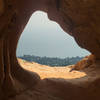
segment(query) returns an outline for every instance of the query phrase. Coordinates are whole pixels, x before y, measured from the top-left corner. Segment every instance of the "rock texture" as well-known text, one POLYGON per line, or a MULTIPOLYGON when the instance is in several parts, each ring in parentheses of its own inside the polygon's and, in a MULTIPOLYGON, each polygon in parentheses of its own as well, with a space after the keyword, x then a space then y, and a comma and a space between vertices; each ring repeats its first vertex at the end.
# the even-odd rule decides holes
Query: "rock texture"
MULTIPOLYGON (((72 83, 74 82, 70 83, 68 81, 56 79, 41 80, 40 79, 39 75, 34 72, 31 72, 24 69, 19 65, 16 56, 16 49, 19 38, 30 17, 35 11, 40 10, 47 12, 49 18, 59 23, 62 28, 68 33, 74 37, 79 46, 88 50, 92 53, 92 59, 91 61, 89 56, 89 59, 84 60, 77 64, 75 65, 73 69, 81 69, 91 65, 95 63, 99 66, 100 58, 100 52, 99 54, 100 48, 100 27, 99 29, 100 23, 100 1, 98 0, 0 0, 0 52, 0 100, 7 100, 13 96, 15 100, 30 99, 32 98, 28 98, 27 93, 30 89, 30 96, 32 92, 33 93, 35 94, 31 96, 36 100, 40 100, 42 96, 43 100, 57 100, 65 100, 69 99, 71 100, 75 99, 80 100, 84 99, 87 100, 91 99, 92 100, 98 100, 100 92, 99 85, 99 79, 94 81, 89 84, 88 83, 88 87, 84 86, 84 88, 79 85, 75 85, 72 83), (26 93, 26 97, 20 96, 19 95, 25 93, 26 93), (38 93, 40 93, 39 98, 37 92, 40 87, 42 89, 40 89, 38 93), (47 88, 42 88, 44 86, 49 87, 47 88), (44 94, 48 94, 47 98, 44 94), (30 88, 34 89, 31 92, 30 88), (90 86, 91 87, 93 88, 89 90, 90 86), (81 67, 82 63, 84 66, 81 67), (88 64, 83 64, 86 62, 88 64), (60 92, 63 91, 63 94, 60 92), (77 95, 76 93, 77 90, 77 95), (82 95, 84 94, 85 96, 82 95), (17 94, 18 96, 16 97, 17 94)), ((82 81, 81 84, 83 84, 82 81)))

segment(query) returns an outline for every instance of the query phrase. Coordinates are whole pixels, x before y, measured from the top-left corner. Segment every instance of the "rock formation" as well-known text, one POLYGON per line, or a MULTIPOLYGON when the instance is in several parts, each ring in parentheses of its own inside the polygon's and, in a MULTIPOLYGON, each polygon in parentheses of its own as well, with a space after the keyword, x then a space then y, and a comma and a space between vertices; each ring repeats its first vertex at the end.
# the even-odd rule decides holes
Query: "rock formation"
MULTIPOLYGON (((90 100, 88 99, 94 100, 98 100, 100 92, 100 88, 99 79, 95 81, 92 82, 92 85, 87 83, 86 87, 81 85, 76 85, 71 82, 71 83, 66 80, 55 79, 52 80, 48 79, 43 81, 41 80, 40 79, 39 75, 33 72, 28 71, 22 68, 18 63, 16 56, 16 52, 17 44, 21 34, 25 27, 28 21, 31 16, 35 11, 40 10, 47 12, 49 18, 59 23, 62 28, 68 33, 74 37, 79 46, 88 50, 92 53, 92 59, 91 61, 89 60, 91 57, 88 58, 89 63, 97 63, 96 64, 100 62, 100 52, 99 54, 100 48, 100 27, 99 29, 100 23, 100 17, 99 19, 100 13, 100 1, 98 0, 0 0, 0 53, 0 100, 7 100, 12 98, 16 100, 31 100, 30 98, 21 96, 16 98, 16 95, 20 95, 30 90, 29 94, 36 100, 44 99, 45 100, 77 100, 90 100), (37 92, 39 90, 40 95, 37 99, 37 92), (46 87, 48 86, 47 92, 46 93, 46 88, 43 89, 42 87, 46 87), (32 94, 31 87, 34 91, 33 95, 32 94), (47 98, 45 94, 49 94, 47 98), (77 91, 78 94, 74 93, 77 91), (89 87, 91 89, 88 91, 89 87)), ((81 64, 77 64, 75 67, 79 68, 77 66, 81 66, 82 62, 81 64)), ((78 83, 85 85, 82 82, 78 83)))

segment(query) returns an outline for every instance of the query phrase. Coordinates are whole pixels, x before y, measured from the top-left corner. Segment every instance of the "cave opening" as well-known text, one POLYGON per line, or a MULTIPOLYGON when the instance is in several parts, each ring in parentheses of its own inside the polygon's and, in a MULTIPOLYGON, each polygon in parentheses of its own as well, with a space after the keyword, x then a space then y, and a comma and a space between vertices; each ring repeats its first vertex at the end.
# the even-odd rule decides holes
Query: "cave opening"
MULTIPOLYGON (((89 99, 98 100, 100 92, 99 85, 100 87, 99 80, 100 72, 99 68, 100 62, 100 47, 99 36, 100 38, 99 31, 99 21, 100 23, 99 16, 99 2, 95 1, 88 1, 70 0, 72 1, 66 0, 41 0, 37 1, 33 0, 28 1, 24 0, 5 1, 1 0, 0 5, 4 7, 0 7, 0 15, 1 23, 0 32, 1 37, 0 48, 1 46, 0 54, 1 52, 0 59, 0 96, 0 100, 12 100, 16 99, 17 100, 28 99, 32 100, 35 99, 50 100, 48 99, 56 100, 54 99, 61 100, 68 100, 66 99, 74 100, 72 99, 81 100, 85 100, 89 99), (16 47, 21 33, 23 38, 22 32, 25 26, 27 28, 26 24, 28 21, 32 12, 36 11, 37 8, 47 12, 49 16, 49 18, 58 22, 63 29, 70 34, 73 35, 78 44, 82 47, 90 51, 92 55, 86 57, 81 61, 77 64, 68 67, 51 67, 37 64, 32 62, 28 64, 26 61, 22 61, 21 67, 18 63, 16 56, 16 47), (26 65, 23 68, 22 64, 26 65), (66 27, 67 24, 67 29, 66 27)), ((25 47, 32 50, 31 56, 32 55, 41 56, 57 57, 62 58, 68 56, 70 54, 81 54, 79 56, 83 56, 82 52, 71 48, 65 48, 73 44, 72 48, 77 46, 72 42, 63 42, 62 37, 64 36, 63 40, 68 40, 69 35, 67 34, 62 36, 58 34, 58 30, 56 35, 53 34, 52 38, 50 38, 52 31, 51 25, 49 29, 45 26, 44 30, 47 29, 46 33, 39 29, 45 25, 40 22, 38 23, 35 19, 34 25, 36 30, 40 31, 41 35, 36 31, 32 33, 33 35, 29 35, 30 31, 27 31, 28 35, 27 34, 25 41, 28 38, 29 45, 25 43, 25 47), (41 42, 44 45, 39 45, 39 47, 46 47, 45 43, 49 42, 42 42, 47 39, 54 46, 50 48, 48 54, 51 55, 46 55, 48 47, 44 50, 38 50, 44 51, 43 55, 39 55, 38 51, 33 43, 41 42), (35 47, 33 49, 29 47, 31 38, 37 42, 33 41, 31 47, 35 47), (55 49, 56 44, 53 42, 53 38, 56 43, 57 41, 59 47, 61 48, 55 49), (39 36, 39 39, 35 37, 35 33, 39 36), (50 32, 48 39, 46 36, 50 32), (72 49, 75 52, 70 53, 72 49), (43 35, 42 33, 45 33, 45 38, 43 35), (41 24, 43 26, 37 26, 41 24), (62 49, 66 52, 60 50, 62 49)), ((29 53, 24 53, 22 47, 21 50, 22 56, 26 54, 26 57, 29 53)), ((21 56, 19 54, 17 50, 17 56, 21 56)), ((53 27, 53 29, 59 29, 57 28, 53 27)), ((22 43, 20 47, 24 46, 22 43)), ((88 55, 89 53, 88 51, 86 55, 88 55)), ((29 52, 30 50, 25 50, 29 52)), ((61 34, 63 34, 62 32, 61 30, 61 34)), ((33 30, 33 24, 32 27, 33 30)), ((71 56, 77 56, 73 55, 71 56)), ((40 19, 40 14, 39 17, 40 19)))
POLYGON ((72 36, 68 35, 60 26, 59 24, 53 21, 49 20, 47 13, 40 11, 36 11, 31 17, 23 32, 21 36, 17 47, 17 51, 16 53, 17 57, 21 58, 25 60, 27 60, 31 62, 35 62, 40 64, 54 66, 65 66, 69 65, 74 64, 78 61, 82 59, 85 56, 91 54, 88 51, 79 47, 72 36), (61 64, 62 62, 64 64, 61 64), (58 64, 59 62, 60 64, 58 64), (70 60, 72 61, 69 61, 70 60))

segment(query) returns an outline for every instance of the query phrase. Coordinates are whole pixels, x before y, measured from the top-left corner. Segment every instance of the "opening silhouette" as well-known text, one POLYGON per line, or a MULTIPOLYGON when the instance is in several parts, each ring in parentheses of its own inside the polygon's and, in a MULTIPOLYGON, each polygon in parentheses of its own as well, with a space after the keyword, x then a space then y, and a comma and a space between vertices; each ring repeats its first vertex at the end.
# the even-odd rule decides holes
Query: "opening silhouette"
MULTIPOLYGON (((90 54, 87 50, 80 48, 75 41, 74 38, 69 35, 65 32, 63 30, 60 26, 60 25, 53 21, 49 20, 47 14, 41 11, 36 11, 31 17, 29 21, 20 38, 18 45, 17 52, 16 51, 17 57, 22 56, 27 57, 27 55, 33 56, 31 55, 33 55, 37 57, 38 60, 38 57, 46 57, 59 58, 63 58, 63 59, 67 57, 77 57, 75 56, 83 57, 90 54)), ((50 64, 45 64, 48 65, 50 64)), ((56 64, 55 65, 56 67, 56 64)))

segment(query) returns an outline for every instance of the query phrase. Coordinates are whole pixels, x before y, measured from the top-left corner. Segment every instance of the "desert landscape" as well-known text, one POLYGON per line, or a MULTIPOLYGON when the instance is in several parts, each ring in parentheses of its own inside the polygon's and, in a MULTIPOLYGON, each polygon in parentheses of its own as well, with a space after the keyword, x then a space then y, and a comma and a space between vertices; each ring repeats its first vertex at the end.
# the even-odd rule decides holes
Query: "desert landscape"
POLYGON ((84 77, 86 76, 86 73, 84 72, 75 71, 75 70, 71 72, 70 73, 71 67, 75 66, 73 65, 68 66, 62 67, 64 66, 55 67, 57 66, 53 67, 48 66, 44 65, 41 65, 37 63, 33 62, 29 62, 21 59, 18 59, 19 62, 22 67, 28 70, 38 73, 40 75, 41 79, 48 78, 61 78, 70 79, 84 77))
POLYGON ((89 67, 86 65, 89 64, 90 59, 89 59, 88 63, 87 61, 88 57, 86 57, 80 61, 75 65, 63 66, 59 66, 59 67, 57 66, 53 67, 39 64, 34 62, 30 62, 20 59, 18 59, 19 64, 25 69, 30 71, 35 72, 39 75, 41 79, 50 78, 60 78, 64 79, 68 81, 68 80, 73 82, 73 78, 77 84, 78 82, 83 80, 85 82, 86 80, 86 83, 89 79, 89 83, 91 81, 93 81, 98 78, 99 78, 100 69, 98 68, 99 64, 100 63, 95 62, 97 63, 93 63, 89 65, 89 67), (76 65, 78 69, 73 69, 75 68, 74 67, 76 68, 76 65))

